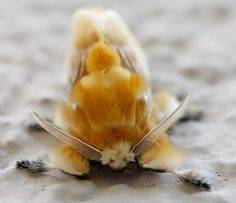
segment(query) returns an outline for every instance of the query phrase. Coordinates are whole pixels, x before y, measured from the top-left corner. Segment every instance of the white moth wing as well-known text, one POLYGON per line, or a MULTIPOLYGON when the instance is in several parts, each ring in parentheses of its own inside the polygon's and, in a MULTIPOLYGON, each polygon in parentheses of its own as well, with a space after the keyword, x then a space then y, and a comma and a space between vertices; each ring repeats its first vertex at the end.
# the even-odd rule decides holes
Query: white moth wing
POLYGON ((150 81, 150 75, 147 60, 143 50, 138 42, 138 41, 134 36, 124 20, 123 20, 119 14, 112 10, 108 10, 104 12, 103 20, 104 34, 104 40, 108 43, 117 47, 118 48, 123 50, 135 69, 135 72, 143 77, 145 80, 150 81))
MULTIPOLYGON (((118 51, 121 59, 122 66, 139 75, 144 78, 146 82, 150 83, 150 75, 148 64, 146 57, 143 50, 137 40, 134 36, 124 20, 123 20, 119 14, 112 10, 108 10, 104 12, 103 20, 104 34, 104 40, 118 51)), ((151 111, 151 103, 152 99, 151 88, 150 84, 147 90, 143 96, 147 104, 147 113, 149 114, 151 111)))

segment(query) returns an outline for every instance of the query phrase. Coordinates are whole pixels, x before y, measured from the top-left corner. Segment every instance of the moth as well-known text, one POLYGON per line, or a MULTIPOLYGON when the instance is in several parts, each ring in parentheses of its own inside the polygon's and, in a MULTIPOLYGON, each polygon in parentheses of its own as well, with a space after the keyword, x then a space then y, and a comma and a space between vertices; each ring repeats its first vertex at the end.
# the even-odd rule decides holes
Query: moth
POLYGON ((181 117, 187 105, 189 98, 189 94, 180 102, 173 96, 166 92, 160 93, 156 101, 152 99, 150 83, 150 75, 146 58, 142 49, 122 18, 114 10, 83 9, 77 11, 74 18, 71 36, 71 48, 68 60, 68 77, 69 95, 66 102, 60 102, 58 105, 54 124, 44 120, 37 114, 33 112, 33 117, 39 125, 62 142, 60 146, 49 152, 49 162, 42 160, 31 161, 25 160, 16 161, 17 168, 23 168, 34 173, 43 173, 55 168, 70 174, 81 176, 89 174, 91 161, 99 162, 103 165, 107 165, 114 170, 122 170, 131 162, 137 162, 140 167, 160 172, 174 173, 182 180, 208 190, 211 186, 207 178, 199 176, 197 172, 191 171, 177 171, 176 168, 181 164, 185 157, 184 153, 169 140, 166 130, 181 117))

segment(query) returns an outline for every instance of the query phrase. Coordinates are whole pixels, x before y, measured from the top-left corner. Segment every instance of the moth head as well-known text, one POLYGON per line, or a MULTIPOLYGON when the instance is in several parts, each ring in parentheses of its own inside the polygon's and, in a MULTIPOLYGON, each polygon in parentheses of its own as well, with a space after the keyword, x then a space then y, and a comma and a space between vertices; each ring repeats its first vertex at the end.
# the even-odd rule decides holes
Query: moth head
POLYGON ((125 168, 129 162, 133 162, 136 160, 134 159, 135 155, 130 150, 131 146, 126 142, 118 142, 120 143, 116 143, 114 146, 107 148, 104 149, 101 154, 101 161, 103 165, 107 165, 113 169, 116 170, 120 170, 125 168))

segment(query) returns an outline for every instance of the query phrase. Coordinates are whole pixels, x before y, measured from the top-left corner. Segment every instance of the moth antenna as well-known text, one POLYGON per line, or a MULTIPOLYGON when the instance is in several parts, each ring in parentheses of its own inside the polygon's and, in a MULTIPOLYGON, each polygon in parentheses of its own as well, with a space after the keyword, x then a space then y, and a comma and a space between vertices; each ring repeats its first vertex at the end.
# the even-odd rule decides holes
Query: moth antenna
POLYGON ((38 174, 42 174, 49 171, 53 169, 49 164, 41 159, 39 159, 35 161, 30 161, 26 159, 22 160, 16 161, 15 166, 16 164, 16 168, 21 169, 23 169, 31 173, 38 174))
POLYGON ((181 180, 186 183, 194 185, 204 190, 208 190, 208 191, 212 189, 212 185, 210 179, 208 177, 201 175, 196 171, 192 170, 180 171, 176 171, 176 170, 172 172, 181 180))

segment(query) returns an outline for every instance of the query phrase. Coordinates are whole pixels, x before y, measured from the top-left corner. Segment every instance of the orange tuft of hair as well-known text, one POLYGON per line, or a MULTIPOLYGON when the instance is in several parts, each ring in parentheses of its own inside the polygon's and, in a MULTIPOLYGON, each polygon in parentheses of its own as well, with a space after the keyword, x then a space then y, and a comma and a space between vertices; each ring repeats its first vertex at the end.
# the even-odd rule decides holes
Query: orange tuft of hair
POLYGON ((103 42, 97 42, 91 49, 88 53, 88 56, 86 62, 86 67, 89 73, 93 72, 109 69, 113 67, 118 66, 120 63, 120 59, 118 53, 110 47, 108 46, 103 42))

